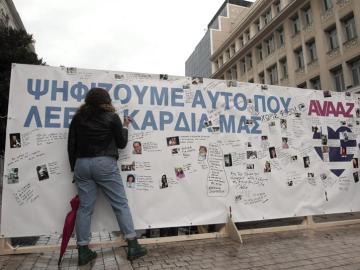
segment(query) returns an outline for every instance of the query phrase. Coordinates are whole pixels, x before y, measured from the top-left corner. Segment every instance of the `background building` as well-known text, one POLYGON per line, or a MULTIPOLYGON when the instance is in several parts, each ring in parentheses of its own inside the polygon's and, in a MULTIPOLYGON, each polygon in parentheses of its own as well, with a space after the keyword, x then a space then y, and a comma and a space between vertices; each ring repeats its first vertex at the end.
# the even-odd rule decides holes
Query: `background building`
POLYGON ((18 13, 12 0, 0 0, 0 27, 12 27, 12 28, 20 30, 21 29, 25 30, 25 28, 18 13))
POLYGON ((258 0, 237 19, 230 16, 238 16, 230 11, 228 20, 219 20, 219 29, 210 29, 211 47, 211 77, 221 79, 231 79, 240 81, 291 86, 303 88, 326 89, 337 91, 358 91, 360 84, 360 44, 358 36, 360 29, 360 5, 358 0, 258 0), (227 24, 226 21, 234 21, 234 24, 227 24))
MULTIPOLYGON (((245 14, 252 2, 241 0, 226 0, 222 5, 217 12, 208 25, 206 32, 204 36, 196 47, 194 51, 191 55, 187 60, 185 64, 185 76, 211 77, 212 73, 210 57, 212 53, 212 41, 217 39, 215 32, 211 30, 220 30, 220 26, 223 31, 216 31, 221 35, 226 35, 231 29, 228 24, 234 24, 236 20, 238 20, 245 14)), ((222 42, 224 38, 220 38, 220 42, 222 42)))

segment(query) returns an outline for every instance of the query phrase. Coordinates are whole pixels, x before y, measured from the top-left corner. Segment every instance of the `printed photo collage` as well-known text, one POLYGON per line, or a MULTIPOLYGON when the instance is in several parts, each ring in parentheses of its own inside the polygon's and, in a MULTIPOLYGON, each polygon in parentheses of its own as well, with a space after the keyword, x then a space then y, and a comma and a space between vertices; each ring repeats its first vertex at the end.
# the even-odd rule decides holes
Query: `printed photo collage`
MULTIPOLYGON (((166 154, 168 154, 179 164, 185 164, 186 158, 190 158, 189 153, 191 153, 191 158, 196 151, 197 158, 196 159, 199 163, 206 162, 208 151, 207 145, 200 145, 195 149, 193 145, 186 143, 181 144, 180 142, 181 136, 169 136, 171 137, 166 137, 164 142, 166 146, 166 154)), ((142 182, 143 173, 136 173, 137 169, 142 172, 144 171, 138 168, 139 163, 142 163, 139 158, 147 150, 142 146, 147 143, 142 140, 136 140, 131 143, 132 147, 131 156, 135 158, 129 163, 125 163, 121 165, 121 170, 126 176, 126 186, 131 189, 139 189, 140 182, 142 182)), ((175 185, 179 183, 179 181, 186 179, 186 176, 191 177, 185 173, 192 174, 188 167, 186 168, 182 165, 178 165, 173 167, 172 173, 162 173, 157 180, 152 179, 155 188, 164 189, 175 185)), ((151 160, 146 162, 151 163, 151 160)))
MULTIPOLYGON (((21 184, 20 174, 21 175, 19 166, 16 166, 17 164, 26 159, 28 160, 32 160, 39 156, 37 152, 33 153, 24 153, 25 149, 24 145, 22 142, 22 137, 20 133, 9 133, 9 144, 10 150, 19 155, 15 158, 13 160, 8 167, 7 178, 7 184, 21 184)), ((42 181, 50 179, 49 173, 48 166, 45 162, 39 162, 39 164, 35 165, 34 168, 30 174, 34 176, 38 181, 42 181)), ((23 175, 26 174, 26 177, 29 178, 29 171, 25 172, 22 172, 23 175)))

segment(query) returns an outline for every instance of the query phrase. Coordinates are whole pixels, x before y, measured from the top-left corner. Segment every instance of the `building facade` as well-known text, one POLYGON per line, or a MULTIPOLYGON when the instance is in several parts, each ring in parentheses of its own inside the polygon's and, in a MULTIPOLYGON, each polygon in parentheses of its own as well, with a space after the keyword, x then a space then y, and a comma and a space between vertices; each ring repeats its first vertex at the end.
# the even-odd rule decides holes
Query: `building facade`
MULTIPOLYGON (((225 25, 230 23, 234 24, 234 20, 238 20, 241 14, 247 14, 245 12, 252 3, 252 2, 241 0, 226 0, 219 9, 208 25, 207 30, 204 36, 196 47, 194 51, 186 61, 185 66, 185 76, 204 77, 209 78, 212 74, 211 63, 210 58, 212 51, 213 31, 211 30, 221 30, 224 26, 227 27, 226 33, 231 29, 225 25)), ((224 35, 223 31, 217 31, 222 35, 224 35)))
POLYGON ((210 58, 211 54, 210 43, 210 30, 208 29, 206 33, 193 52, 190 57, 186 60, 185 65, 185 76, 202 77, 208 78, 212 74, 210 58))
MULTIPOLYGON (((297 87, 301 88, 324 89, 338 91, 358 91, 360 87, 360 41, 358 36, 360 32, 360 0, 257 0, 247 11, 237 24, 233 24, 231 30, 224 34, 222 40, 217 42, 212 42, 210 61, 211 61, 211 78, 297 87)), ((222 27, 218 30, 210 30, 214 32, 221 32, 222 27)))
POLYGON ((25 28, 19 15, 12 0, 0 0, 0 27, 10 27, 16 29, 21 29, 25 30, 25 28))

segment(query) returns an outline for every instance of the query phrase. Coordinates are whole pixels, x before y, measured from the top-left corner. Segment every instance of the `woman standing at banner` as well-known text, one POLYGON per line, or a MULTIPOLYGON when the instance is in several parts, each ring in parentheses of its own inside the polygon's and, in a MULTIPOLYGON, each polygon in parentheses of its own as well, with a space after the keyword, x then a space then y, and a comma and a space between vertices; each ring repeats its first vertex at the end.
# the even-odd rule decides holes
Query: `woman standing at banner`
POLYGON ((112 104, 111 99, 107 91, 101 88, 92 88, 86 96, 85 103, 79 109, 73 118, 70 126, 68 140, 68 152, 71 169, 74 173, 74 178, 80 199, 80 204, 76 218, 76 230, 78 250, 78 264, 82 265, 86 264, 96 258, 97 254, 88 248, 90 232, 91 217, 96 201, 97 187, 100 187, 110 203, 117 219, 118 224, 128 243, 128 259, 132 260, 143 256, 147 253, 146 249, 138 244, 132 218, 120 173, 117 165, 118 153, 118 148, 122 149, 126 147, 128 139, 128 126, 131 121, 130 117, 125 118, 123 125, 112 104))

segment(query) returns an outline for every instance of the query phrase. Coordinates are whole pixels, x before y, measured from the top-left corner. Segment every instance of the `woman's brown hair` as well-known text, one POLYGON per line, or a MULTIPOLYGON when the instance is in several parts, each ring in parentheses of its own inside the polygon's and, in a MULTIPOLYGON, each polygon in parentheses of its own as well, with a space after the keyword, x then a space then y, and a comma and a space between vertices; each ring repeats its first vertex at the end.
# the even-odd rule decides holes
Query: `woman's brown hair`
POLYGON ((112 102, 109 93, 105 89, 101 88, 93 88, 91 89, 90 89, 86 96, 84 104, 80 106, 79 111, 78 109, 77 114, 81 114, 87 118, 90 118, 95 112, 95 114, 99 112, 114 112, 116 111, 112 104, 112 102))

